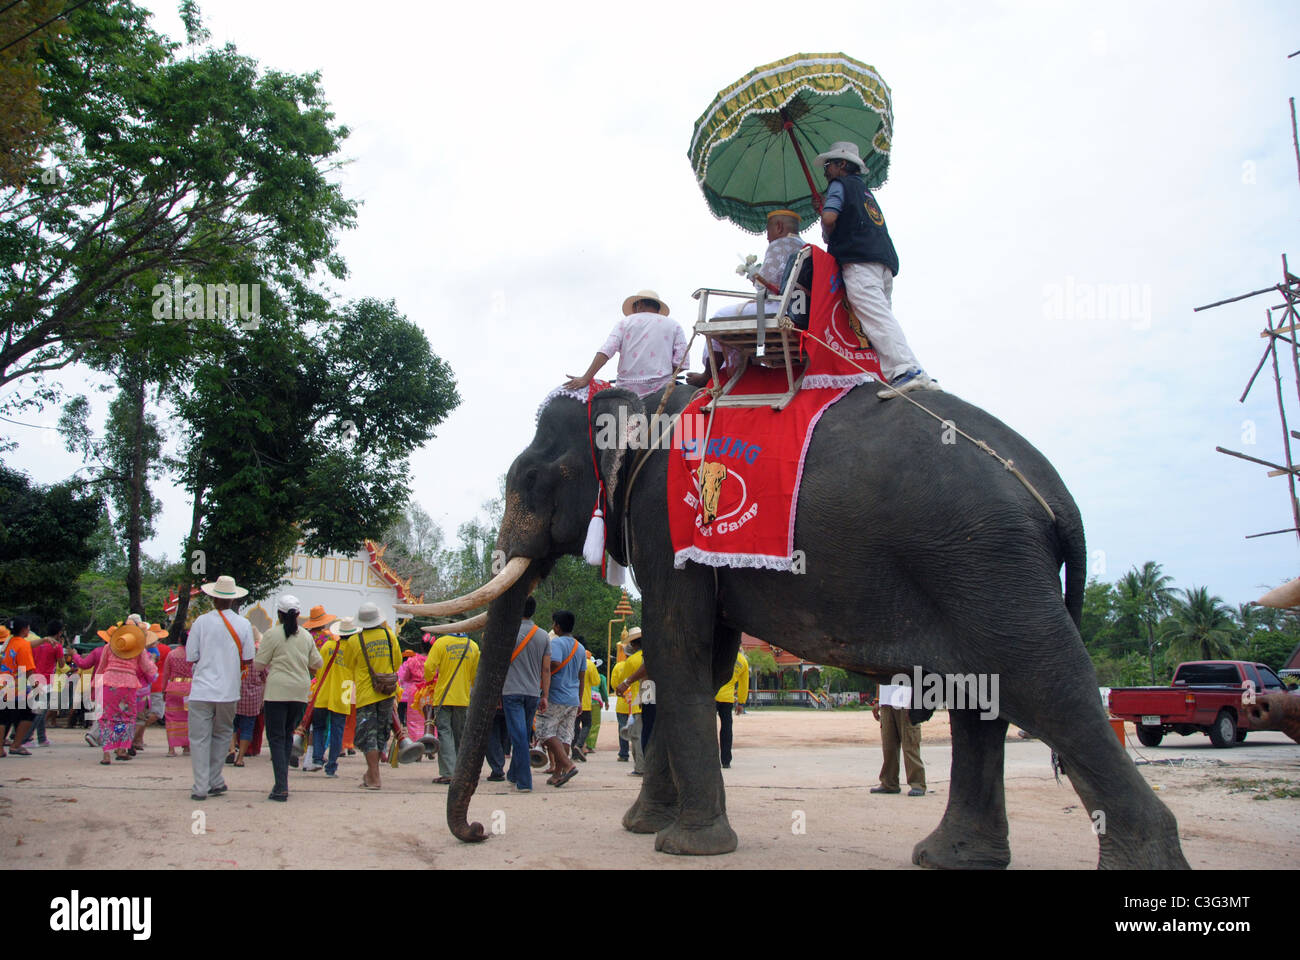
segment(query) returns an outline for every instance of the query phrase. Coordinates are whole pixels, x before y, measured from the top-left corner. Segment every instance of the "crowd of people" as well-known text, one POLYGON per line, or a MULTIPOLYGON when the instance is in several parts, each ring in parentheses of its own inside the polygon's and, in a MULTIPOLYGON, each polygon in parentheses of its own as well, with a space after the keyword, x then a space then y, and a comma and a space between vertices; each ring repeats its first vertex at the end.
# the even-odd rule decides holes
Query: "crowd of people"
MULTIPOLYGON (((50 621, 42 638, 23 617, 0 627, 0 686, 25 682, 63 692, 38 710, 9 696, 0 712, 0 756, 32 756, 29 746, 48 748, 48 720, 63 717, 69 727, 83 727, 87 744, 100 751, 102 766, 129 761, 146 749, 145 732, 151 724, 164 724, 168 757, 190 756, 193 774, 192 801, 226 793, 225 766, 243 767, 268 741, 272 768, 271 801, 289 799, 289 767, 335 779, 342 757, 362 754, 366 766, 359 787, 381 790, 381 762, 392 736, 423 745, 438 758, 435 785, 450 784, 465 737, 471 693, 479 666, 480 646, 464 634, 424 635, 419 649, 404 649, 374 603, 364 603, 353 617, 338 618, 316 605, 303 620, 296 596, 283 595, 275 602, 277 622, 263 635, 233 607, 247 592, 228 576, 202 586, 214 606, 167 644, 168 632, 136 615, 99 635, 106 643, 82 655, 68 644, 60 621, 50 621)), ((520 794, 533 791, 532 760, 538 750, 545 758, 546 784, 560 788, 574 778, 596 744, 601 709, 612 701, 618 724, 618 761, 634 764, 628 776, 642 777, 656 712, 656 691, 644 664, 641 628, 629 629, 620 660, 609 670, 610 691, 598 660, 574 633, 575 615, 562 609, 551 613, 549 631, 535 621, 536 600, 529 596, 485 749, 490 782, 508 782, 520 794)), ((883 767, 875 793, 900 793, 898 753, 904 756, 910 797, 926 795, 925 776, 919 753, 920 730, 905 711, 883 704, 872 708, 882 727, 883 767)), ((749 696, 749 662, 740 651, 732 675, 716 694, 721 766, 729 769, 733 758, 733 715, 742 714, 749 696)))
MULTIPOLYGON (((189 756, 193 775, 191 799, 201 801, 226 792, 225 766, 242 767, 268 743, 273 781, 268 799, 281 802, 289 798, 289 768, 337 778, 342 757, 360 754, 366 763, 359 787, 381 790, 381 763, 394 736, 404 744, 420 743, 437 761, 436 786, 450 783, 465 736, 470 697, 479 666, 479 644, 463 634, 425 635, 416 649, 404 649, 374 603, 362 604, 354 616, 341 618, 316 605, 303 619, 298 598, 285 594, 275 601, 276 622, 263 635, 235 607, 248 593, 228 575, 201 586, 213 606, 172 639, 162 627, 135 615, 99 634, 104 643, 83 654, 67 643, 61 623, 48 623, 45 637, 31 635, 31 623, 18 617, 0 631, 0 674, 35 689, 44 684, 65 691, 38 711, 23 703, 0 712, 0 757, 7 732, 13 734, 9 755, 23 756, 48 745, 47 719, 62 717, 69 727, 85 727, 85 743, 101 752, 101 765, 128 762, 146 749, 145 732, 150 725, 164 725, 168 757, 189 756)), ((548 630, 535 621, 536 600, 528 597, 487 744, 488 781, 511 783, 517 792, 532 792, 534 759, 545 758, 546 784, 560 788, 572 780, 597 744, 600 712, 612 698, 599 660, 575 633, 575 616, 566 609, 551 612, 548 630)), ((633 628, 624 646, 625 659, 614 665, 620 761, 635 760, 632 777, 644 774, 644 753, 653 730, 654 686, 644 673, 640 628, 633 628)), ((723 723, 723 762, 731 763, 730 709, 743 710, 749 670, 741 653, 734 678, 717 694, 723 723)))

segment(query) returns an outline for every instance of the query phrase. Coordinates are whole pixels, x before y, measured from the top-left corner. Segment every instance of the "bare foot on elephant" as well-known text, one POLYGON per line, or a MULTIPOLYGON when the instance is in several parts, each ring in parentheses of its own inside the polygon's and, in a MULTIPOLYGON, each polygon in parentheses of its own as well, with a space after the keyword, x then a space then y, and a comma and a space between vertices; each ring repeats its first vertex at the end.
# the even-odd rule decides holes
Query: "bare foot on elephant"
POLYGON ((680 819, 656 835, 655 850, 669 854, 696 856, 721 855, 735 851, 739 841, 724 813, 709 824, 699 827, 687 827, 680 819))

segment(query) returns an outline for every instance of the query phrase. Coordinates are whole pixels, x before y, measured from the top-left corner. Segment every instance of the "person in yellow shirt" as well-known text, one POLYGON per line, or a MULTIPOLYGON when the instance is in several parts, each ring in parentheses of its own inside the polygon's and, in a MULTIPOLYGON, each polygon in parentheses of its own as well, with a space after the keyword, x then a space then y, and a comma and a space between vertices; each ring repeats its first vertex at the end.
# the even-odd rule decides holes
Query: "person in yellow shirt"
POLYGON ((721 762, 723 769, 729 769, 732 759, 733 735, 733 714, 743 713, 749 690, 749 663, 741 649, 734 665, 732 678, 720 688, 715 699, 720 723, 719 741, 720 745, 721 762))
POLYGON ((434 682, 432 697, 438 736, 438 754, 439 776, 433 780, 433 784, 449 784, 456 765, 458 744, 463 740, 471 692, 479 661, 480 653, 478 645, 463 634, 442 635, 433 645, 426 659, 424 675, 426 682, 434 682))
POLYGON ((351 672, 345 664, 339 635, 329 629, 329 624, 339 622, 333 619, 322 629, 327 638, 318 648, 324 664, 317 672, 313 684, 313 692, 317 691, 311 720, 312 738, 312 760, 302 766, 305 771, 312 772, 324 769, 326 777, 337 777, 338 760, 343 748, 343 735, 347 719, 351 712, 354 687, 351 672))
POLYGON ((363 789, 380 790, 379 760, 386 747, 393 721, 396 698, 396 682, 392 691, 384 692, 376 691, 370 674, 396 674, 401 662, 400 645, 375 604, 366 602, 360 608, 355 619, 344 618, 338 630, 340 637, 344 637, 342 659, 351 675, 351 688, 357 716, 355 738, 356 747, 365 755, 368 770, 361 783, 363 789))
MULTIPOLYGON (((640 700, 640 681, 631 683, 623 694, 630 704, 627 734, 634 768, 630 775, 641 777, 644 773, 644 754, 641 741, 642 719, 642 706, 640 700)), ((644 665, 641 647, 641 628, 629 630, 627 648, 629 655, 623 664, 624 670, 616 691, 644 665)))
MULTIPOLYGON (((584 748, 592 726, 592 698, 591 693, 593 685, 599 684, 600 676, 592 655, 588 650, 586 668, 582 676, 580 694, 580 710, 575 725, 574 739, 571 748, 571 758, 586 763, 584 748)), ((577 640, 585 646, 585 639, 578 635, 577 640)))
MULTIPOLYGON (((626 730, 627 720, 630 710, 630 705, 625 697, 611 693, 615 698, 615 709, 619 743, 617 761, 626 762, 630 761, 629 750, 629 741, 626 730)), ((610 674, 610 690, 614 691, 626 675, 626 659, 616 663, 613 667, 610 674)))

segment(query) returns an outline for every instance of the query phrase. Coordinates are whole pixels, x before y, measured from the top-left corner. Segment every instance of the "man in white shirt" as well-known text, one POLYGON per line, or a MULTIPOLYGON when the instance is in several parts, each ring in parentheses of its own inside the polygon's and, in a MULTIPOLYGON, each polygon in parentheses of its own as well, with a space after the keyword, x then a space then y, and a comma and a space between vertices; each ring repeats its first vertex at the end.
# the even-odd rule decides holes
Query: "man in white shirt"
POLYGON ((221 576, 213 583, 202 585, 201 589, 212 598, 214 609, 196 619, 190 628, 185 649, 186 659, 194 664, 188 707, 188 726, 194 781, 191 799, 200 801, 227 792, 222 767, 232 738, 236 708, 240 695, 242 664, 251 663, 255 650, 251 623, 233 610, 235 600, 247 596, 248 590, 237 586, 232 576, 221 576))
POLYGON ((643 398, 666 387, 685 356, 687 345, 681 326, 669 316, 669 308, 653 290, 642 290, 624 300, 623 307, 624 319, 617 323, 584 375, 569 380, 564 387, 569 390, 581 390, 589 385, 597 372, 617 353, 619 360, 616 385, 630 390, 643 398))

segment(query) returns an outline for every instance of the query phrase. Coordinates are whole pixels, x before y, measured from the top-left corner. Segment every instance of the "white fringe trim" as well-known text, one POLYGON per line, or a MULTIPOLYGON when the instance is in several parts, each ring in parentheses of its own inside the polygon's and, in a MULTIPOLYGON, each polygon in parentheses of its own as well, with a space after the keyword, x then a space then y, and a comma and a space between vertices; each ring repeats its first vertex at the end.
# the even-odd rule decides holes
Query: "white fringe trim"
POLYGON ((619 564, 611 555, 607 557, 606 566, 606 583, 610 585, 622 587, 626 581, 626 568, 619 564))
POLYGON ((705 551, 695 546, 690 546, 674 553, 674 568, 683 569, 687 561, 693 561, 710 567, 726 567, 746 569, 765 569, 783 572, 790 572, 793 561, 792 557, 755 554, 728 554, 705 551))
POLYGON ((571 390, 564 387, 555 388, 548 394, 538 407, 535 418, 539 421, 542 413, 552 400, 558 397, 568 397, 577 400, 585 405, 588 400, 588 396, 591 388, 589 384, 588 386, 579 391, 571 390))
POLYGON ((878 378, 866 373, 859 373, 850 375, 822 375, 806 376, 801 383, 801 389, 840 388, 850 388, 866 383, 879 382, 878 378))

